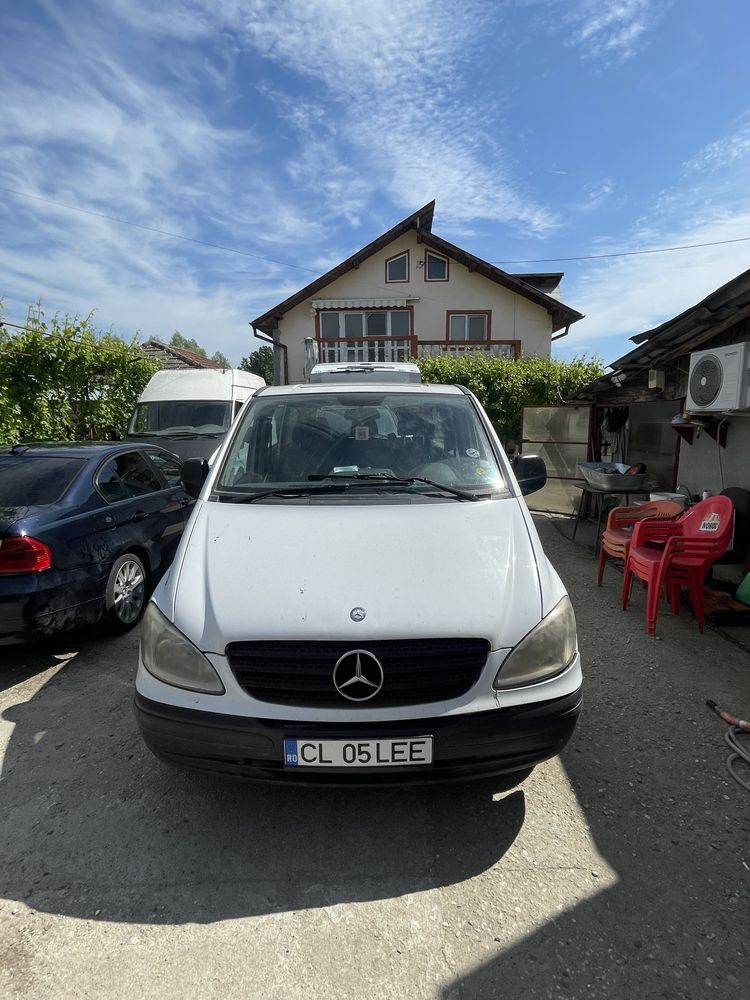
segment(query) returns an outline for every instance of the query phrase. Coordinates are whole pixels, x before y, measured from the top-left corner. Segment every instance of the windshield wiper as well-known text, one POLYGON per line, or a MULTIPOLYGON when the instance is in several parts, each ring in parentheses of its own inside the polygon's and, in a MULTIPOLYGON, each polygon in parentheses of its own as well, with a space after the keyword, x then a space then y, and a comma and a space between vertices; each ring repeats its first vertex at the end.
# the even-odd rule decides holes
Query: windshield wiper
POLYGON ((222 436, 223 432, 205 432, 186 431, 182 432, 169 433, 159 432, 155 432, 161 437, 168 439, 173 439, 200 438, 204 437, 209 438, 217 438, 222 436))
POLYGON ((266 497, 301 497, 319 494, 327 494, 344 492, 351 488, 351 484, 347 483, 323 485, 322 486, 277 488, 253 494, 218 494, 220 500, 225 496, 231 503, 252 503, 266 497))
POLYGON ((419 483, 425 484, 462 500, 469 501, 478 501, 479 497, 471 493, 422 477, 411 477, 403 478, 375 473, 335 473, 328 475, 311 475, 307 478, 312 481, 331 479, 355 480, 370 485, 389 485, 409 487, 419 483))

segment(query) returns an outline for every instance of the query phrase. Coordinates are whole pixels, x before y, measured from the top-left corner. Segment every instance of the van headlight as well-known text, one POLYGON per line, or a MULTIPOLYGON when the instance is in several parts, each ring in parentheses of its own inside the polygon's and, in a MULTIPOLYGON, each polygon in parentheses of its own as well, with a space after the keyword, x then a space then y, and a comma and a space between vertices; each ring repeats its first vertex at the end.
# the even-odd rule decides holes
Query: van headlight
POLYGON ((526 685, 546 679, 560 673, 568 667, 576 655, 577 643, 575 614, 567 594, 517 645, 506 658, 498 672, 493 683, 495 690, 526 685))
POLYGON ((142 625, 141 654, 145 668, 156 678, 170 685, 197 692, 220 695, 224 693, 225 689, 218 675, 203 653, 184 636, 159 610, 154 603, 150 602, 143 617, 142 625))

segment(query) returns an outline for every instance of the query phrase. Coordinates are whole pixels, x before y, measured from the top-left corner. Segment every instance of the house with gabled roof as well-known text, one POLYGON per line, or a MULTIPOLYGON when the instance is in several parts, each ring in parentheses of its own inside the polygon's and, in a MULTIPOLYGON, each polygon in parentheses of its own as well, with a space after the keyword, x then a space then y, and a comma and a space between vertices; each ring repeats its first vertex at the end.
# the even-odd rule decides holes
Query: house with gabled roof
POLYGON ((432 233, 435 204, 433 200, 311 283, 250 322, 256 336, 273 343, 277 383, 301 382, 305 377, 305 365, 313 354, 320 362, 400 361, 445 353, 454 355, 477 350, 493 356, 549 356, 552 340, 566 335, 571 324, 582 318, 581 313, 563 303, 560 296, 561 273, 511 274, 432 233))

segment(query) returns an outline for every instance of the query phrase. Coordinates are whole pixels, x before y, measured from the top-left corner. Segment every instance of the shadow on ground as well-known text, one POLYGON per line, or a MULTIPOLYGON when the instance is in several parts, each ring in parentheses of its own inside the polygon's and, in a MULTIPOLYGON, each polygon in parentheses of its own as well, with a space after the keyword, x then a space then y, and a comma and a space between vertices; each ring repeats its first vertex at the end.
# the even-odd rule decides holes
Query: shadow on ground
POLYGON ((545 548, 564 578, 576 606, 586 682, 584 711, 576 734, 563 755, 564 766, 599 852, 618 877, 616 885, 596 893, 596 876, 589 872, 589 898, 554 917, 535 933, 486 962, 449 984, 443 1000, 487 1000, 502 997, 530 1000, 594 1000, 636 998, 682 1000, 739 994, 749 972, 747 890, 750 849, 747 836, 749 797, 725 775, 723 727, 705 707, 706 696, 735 706, 750 706, 750 658, 715 634, 699 635, 693 617, 660 615, 657 641, 644 635, 644 594, 635 594, 632 610, 624 614, 617 605, 622 576, 612 572, 601 590, 595 586, 596 566, 589 550, 575 548, 542 521, 540 526, 545 548))
POLYGON ((19 683, 63 662, 63 666, 24 702, 6 708, 1 717, 14 726, 5 756, 0 784, 0 824, 4 862, 0 869, 0 896, 20 900, 38 910, 84 918, 157 923, 212 922, 234 917, 390 897, 460 882, 493 866, 509 848, 524 824, 524 791, 508 791, 519 779, 438 789, 361 790, 299 789, 232 782, 208 775, 177 772, 155 760, 141 744, 131 707, 137 640, 131 636, 114 641, 87 640, 69 660, 70 636, 33 648, 5 651, 3 674, 19 683))
POLYGON ((69 631, 55 638, 14 646, 0 645, 0 694, 10 688, 53 669, 61 667, 64 663, 78 655, 102 637, 102 633, 94 628, 69 631))

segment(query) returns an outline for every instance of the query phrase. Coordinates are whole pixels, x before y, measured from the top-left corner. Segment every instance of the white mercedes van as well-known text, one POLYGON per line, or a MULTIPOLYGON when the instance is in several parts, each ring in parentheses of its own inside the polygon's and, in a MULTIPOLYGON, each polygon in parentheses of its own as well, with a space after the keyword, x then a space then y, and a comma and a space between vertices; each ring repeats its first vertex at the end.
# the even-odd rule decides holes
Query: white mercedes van
POLYGON ((260 389, 240 415, 211 469, 198 458, 184 463, 183 483, 198 499, 170 571, 157 588, 144 616, 134 706, 143 739, 156 756, 172 763, 267 780, 310 783, 392 783, 463 779, 528 768, 560 751, 572 733, 581 705, 581 669, 574 613, 561 580, 545 556, 522 495, 543 486, 546 475, 541 459, 524 455, 512 469, 484 411, 468 389, 443 384, 298 384, 260 389))

